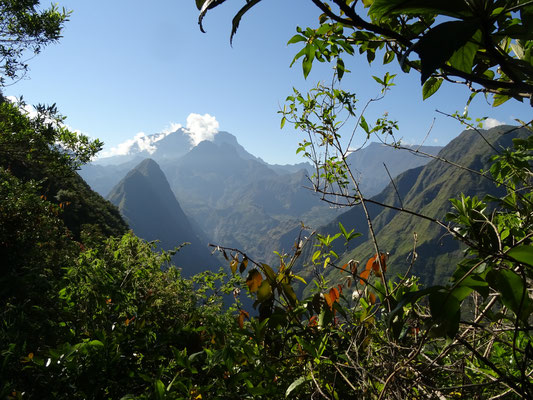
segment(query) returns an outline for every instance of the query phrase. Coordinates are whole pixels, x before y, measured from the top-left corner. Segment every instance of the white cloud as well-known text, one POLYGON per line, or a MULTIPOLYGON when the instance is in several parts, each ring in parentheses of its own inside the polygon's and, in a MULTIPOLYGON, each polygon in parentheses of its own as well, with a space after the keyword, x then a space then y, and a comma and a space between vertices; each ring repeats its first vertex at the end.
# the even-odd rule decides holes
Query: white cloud
POLYGON ((140 151, 145 151, 152 155, 157 149, 156 143, 168 135, 182 128, 189 136, 191 144, 195 146, 203 140, 213 140, 214 136, 218 133, 219 124, 215 117, 208 114, 203 115, 192 113, 187 118, 187 126, 185 129, 180 123, 170 122, 159 134, 147 135, 143 132, 137 133, 133 138, 128 140, 100 153, 99 158, 103 158, 120 155, 126 155, 140 151))
POLYGON ((141 151, 145 151, 152 155, 157 149, 155 143, 159 141, 180 127, 180 126, 172 131, 172 126, 161 133, 149 136, 142 132, 137 133, 133 138, 121 143, 115 147, 101 153, 100 158, 102 158, 120 155, 127 155, 133 152, 141 151))
POLYGON ((215 117, 208 114, 203 115, 192 113, 187 117, 187 126, 185 130, 190 136, 191 143, 195 146, 202 141, 207 140, 212 141, 214 137, 218 132, 219 124, 215 117))
POLYGON ((485 129, 489 129, 500 125, 504 125, 504 123, 493 118, 488 118, 483 121, 483 126, 485 129))

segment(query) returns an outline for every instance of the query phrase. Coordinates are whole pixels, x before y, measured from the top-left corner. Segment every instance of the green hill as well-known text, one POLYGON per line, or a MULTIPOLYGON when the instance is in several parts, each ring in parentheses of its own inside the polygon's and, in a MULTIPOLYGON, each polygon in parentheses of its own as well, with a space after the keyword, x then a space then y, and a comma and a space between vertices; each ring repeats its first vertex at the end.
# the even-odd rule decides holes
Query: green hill
MULTIPOLYGON (((389 276, 407 271, 411 262, 415 232, 417 237, 416 253, 417 257, 411 273, 421 278, 422 282, 428 285, 445 282, 462 256, 462 246, 448 234, 446 230, 429 220, 378 205, 378 203, 406 209, 431 218, 442 220, 451 207, 449 199, 458 197, 462 194, 470 196, 496 195, 498 191, 490 180, 446 162, 435 159, 424 166, 409 170, 401 174, 394 180, 398 193, 391 183, 378 195, 371 198, 367 205, 379 247, 381 252, 389 252, 389 276)), ((514 128, 509 126, 499 126, 488 130, 481 130, 479 134, 472 130, 464 131, 439 152, 438 157, 477 172, 487 168, 489 158, 496 153, 494 149, 511 146, 512 138, 526 134, 524 130, 515 130, 509 134, 504 133, 514 128)), ((323 234, 334 234, 339 232, 339 221, 348 230, 354 229, 363 235, 353 240, 346 248, 340 238, 335 242, 333 248, 336 253, 340 255, 339 266, 352 259, 357 260, 363 264, 376 253, 373 244, 369 239, 369 232, 365 216, 361 205, 357 205, 317 231, 323 234)), ((300 267, 304 276, 311 277, 311 268, 307 267, 303 268, 302 264, 309 264, 312 252, 317 248, 309 246, 303 254, 303 261, 300 267)))

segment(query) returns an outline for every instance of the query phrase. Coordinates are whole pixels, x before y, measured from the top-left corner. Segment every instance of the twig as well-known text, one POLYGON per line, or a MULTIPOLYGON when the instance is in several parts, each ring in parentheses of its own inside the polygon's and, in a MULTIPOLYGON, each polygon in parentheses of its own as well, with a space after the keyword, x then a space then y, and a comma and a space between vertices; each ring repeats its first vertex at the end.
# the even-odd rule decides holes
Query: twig
POLYGON ((399 200, 402 209, 403 207, 404 209, 403 202, 400 195, 395 183, 384 161, 383 164, 391 182, 394 188, 399 200))

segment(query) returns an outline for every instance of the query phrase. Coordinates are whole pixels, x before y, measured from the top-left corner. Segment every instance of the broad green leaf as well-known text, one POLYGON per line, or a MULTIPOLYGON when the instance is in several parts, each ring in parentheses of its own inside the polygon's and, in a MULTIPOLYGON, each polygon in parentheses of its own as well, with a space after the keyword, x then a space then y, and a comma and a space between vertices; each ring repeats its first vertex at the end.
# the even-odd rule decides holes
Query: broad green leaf
POLYGON ((450 65, 455 68, 459 70, 471 74, 475 56, 479 48, 479 44, 482 38, 481 30, 477 30, 470 41, 469 41, 462 47, 455 51, 449 60, 450 65))
POLYGON ((291 304, 291 305, 295 305, 296 304, 298 300, 296 295, 291 285, 286 283, 282 283, 281 285, 284 293, 291 304))
POLYGON ((290 393, 306 381, 306 378, 302 376, 294 381, 287 389, 285 395, 285 397, 289 397, 290 393))
POLYGON ((157 380, 154 382, 154 386, 156 397, 156 398, 161 399, 164 397, 165 391, 165 387, 161 380, 157 380))
POLYGON ((492 106, 495 107, 499 106, 504 103, 508 101, 512 97, 505 95, 499 94, 495 94, 493 97, 493 102, 492 106))
POLYGON ((509 256, 522 263, 533 267, 533 246, 527 245, 522 245, 516 247, 512 249, 507 253, 509 256))
POLYGON ((304 42, 307 41, 307 38, 301 35, 297 34, 298 35, 294 35, 287 43, 288 44, 292 44, 304 41, 304 42))
POLYGON ((451 58, 453 54, 467 43, 478 29, 477 24, 471 21, 467 22, 463 21, 449 21, 440 24, 430 30, 418 41, 413 50, 420 56, 421 64, 421 81, 423 83, 440 67, 451 58))
POLYGON ((269 299, 272 295, 272 288, 268 280, 263 280, 257 291, 257 298, 259 302, 264 302, 264 301, 269 299))
POLYGON ((441 85, 444 79, 440 78, 430 77, 424 84, 422 89, 423 99, 424 100, 425 100, 430 97, 435 93, 437 92, 441 85))
POLYGON ((272 282, 272 283, 276 281, 276 275, 272 268, 267 264, 263 263, 262 262, 263 271, 268 279, 272 282))
POLYGON ((434 292, 429 295, 429 301, 430 309, 433 321, 436 325, 435 331, 440 335, 445 335, 449 337, 454 337, 459 328, 460 310, 460 300, 447 290, 442 290, 440 291, 434 292))
POLYGON ((500 292, 502 303, 515 313, 520 320, 526 323, 533 307, 532 301, 530 300, 522 278, 516 273, 510 270, 492 270, 487 275, 487 280, 492 288, 500 292))
POLYGON ((467 287, 476 291, 486 298, 489 293, 489 285, 485 280, 480 277, 475 275, 471 275, 466 278, 461 282, 460 287, 467 287))

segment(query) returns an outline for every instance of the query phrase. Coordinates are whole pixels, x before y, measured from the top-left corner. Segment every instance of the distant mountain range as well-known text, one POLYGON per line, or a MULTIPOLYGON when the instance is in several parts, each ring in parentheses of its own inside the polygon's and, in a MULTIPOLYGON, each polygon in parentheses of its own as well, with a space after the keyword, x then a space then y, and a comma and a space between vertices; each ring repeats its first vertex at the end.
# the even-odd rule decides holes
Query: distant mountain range
MULTIPOLYGON (((323 225, 340 215, 341 211, 322 202, 317 194, 308 189, 311 185, 308 177, 313 174, 313 167, 307 163, 292 165, 271 165, 246 151, 229 132, 218 132, 212 141, 205 141, 192 148, 186 131, 180 129, 173 133, 154 137, 148 149, 132 145, 128 154, 99 160, 83 168, 80 173, 91 186, 118 206, 130 225, 138 235, 149 240, 159 238, 167 245, 167 238, 174 237, 170 242, 175 245, 181 240, 194 241, 165 225, 182 227, 184 233, 190 233, 188 226, 195 227, 192 232, 202 240, 245 250, 249 256, 270 263, 276 258, 272 251, 290 251, 302 223, 315 227, 323 225), (148 211, 149 204, 156 205, 163 197, 166 205, 170 204, 170 192, 178 199, 172 207, 180 210, 173 213, 185 215, 189 225, 164 217, 169 208, 154 206, 148 211), (162 184, 163 174, 167 184, 162 184), (152 179, 160 183, 148 183, 152 179), (152 160, 145 164, 147 157, 152 160)), ((349 155, 348 160, 354 173, 362 179, 362 188, 369 196, 382 190, 390 180, 382 164, 386 163, 391 174, 397 174, 411 168, 427 163, 430 159, 405 152, 398 151, 377 143, 372 144, 349 155)), ((423 147, 421 151, 436 154, 440 147, 423 147)))

